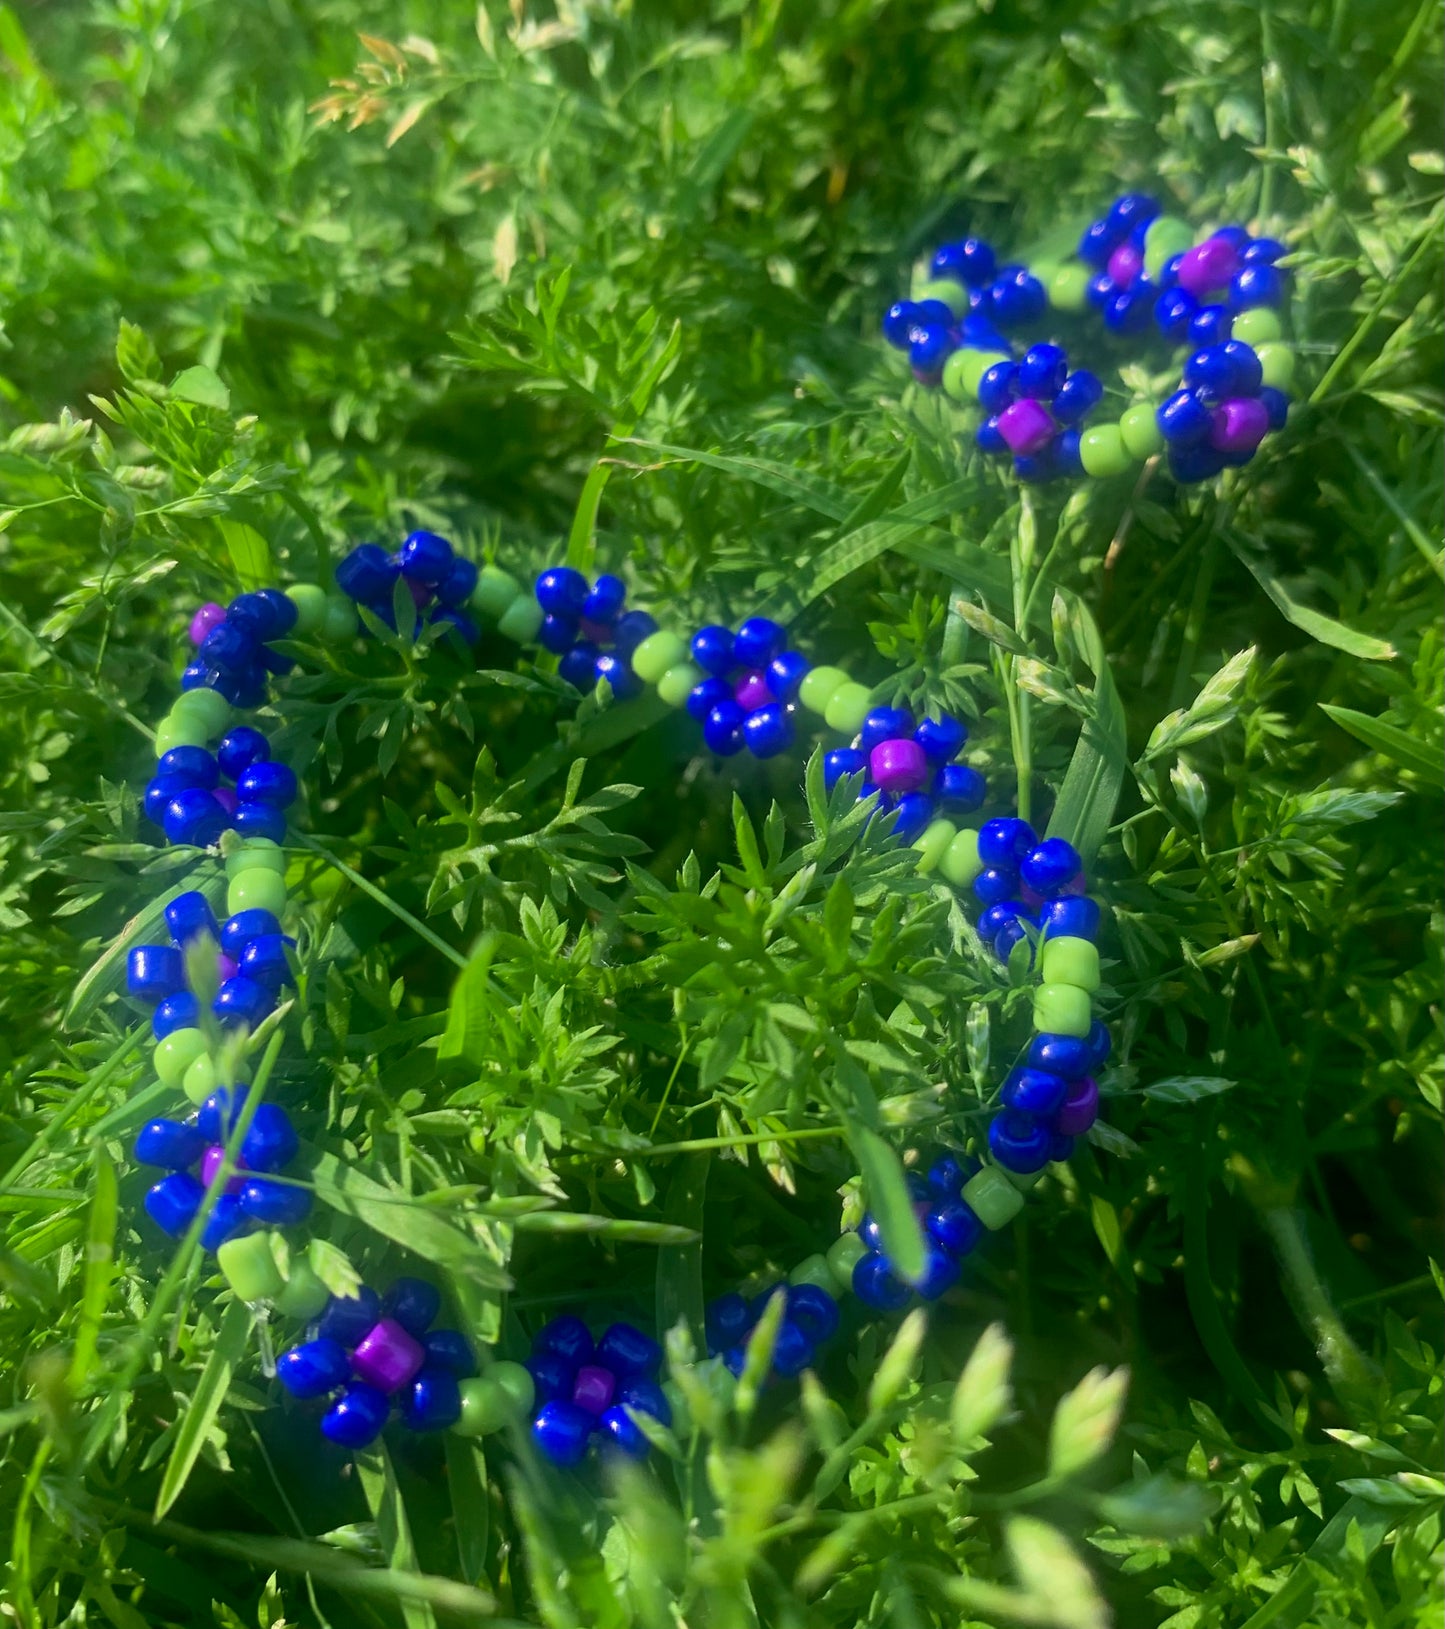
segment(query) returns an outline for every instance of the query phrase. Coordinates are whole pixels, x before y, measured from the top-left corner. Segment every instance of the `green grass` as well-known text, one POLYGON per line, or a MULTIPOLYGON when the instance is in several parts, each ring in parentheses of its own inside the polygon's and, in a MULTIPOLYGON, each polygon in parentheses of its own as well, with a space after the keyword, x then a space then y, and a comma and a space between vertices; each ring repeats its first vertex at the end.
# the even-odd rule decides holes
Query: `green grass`
MULTIPOLYGON (((0 1213, 0 1603, 21 1624, 731 1626, 1402 1626, 1440 1621, 1441 920, 1441 13, 1434 0, 927 4, 898 0, 573 0, 554 14, 426 0, 58 0, 0 9, 0 1213), (964 709, 996 796, 1085 835, 1108 907, 1109 1127, 929 1318, 840 1340, 803 1396, 691 1397, 698 1433, 620 1486, 547 1475, 513 1444, 397 1441, 349 1466, 278 1402, 259 1361, 267 1341, 205 1263, 163 1250, 143 1225, 130 1133, 158 1099, 113 949, 133 916, 179 879, 135 802, 191 605, 261 577, 318 577, 349 543, 423 524, 528 571, 557 556, 628 573, 636 599, 679 624, 770 608, 889 695, 964 709), (1118 480, 1028 493, 958 454, 961 418, 905 381, 875 330, 917 254, 964 226, 1027 258, 1061 247, 1123 186, 1159 188, 1195 220, 1254 219, 1290 241, 1301 365, 1292 422, 1246 470, 1199 490, 1118 480)), ((271 1080, 321 1154, 316 1228, 374 1282, 422 1258, 474 1332, 510 1351, 555 1307, 671 1327, 717 1290, 785 1268, 854 1218, 868 1125, 899 1150, 969 1137, 1018 1028, 1020 993, 966 949, 956 907, 803 787, 797 760, 718 766, 646 707, 599 712, 493 641, 474 672, 446 650, 373 646, 291 680, 274 732, 310 787, 296 864, 305 975, 271 1080), (557 1229, 565 1211, 606 1218, 592 1234, 557 1229)), ((1172 373, 1080 335, 1112 388, 1160 393, 1172 373)))

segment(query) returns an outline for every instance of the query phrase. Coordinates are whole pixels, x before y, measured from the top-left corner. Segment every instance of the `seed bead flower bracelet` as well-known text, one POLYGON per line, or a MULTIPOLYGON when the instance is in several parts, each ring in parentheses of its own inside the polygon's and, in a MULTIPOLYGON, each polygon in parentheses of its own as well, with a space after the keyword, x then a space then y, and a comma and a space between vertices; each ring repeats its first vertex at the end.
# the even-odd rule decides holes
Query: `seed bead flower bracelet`
POLYGON ((573 1466, 595 1451, 642 1456, 672 1418, 678 1395, 660 1380, 662 1349, 651 1335, 619 1320, 595 1336, 578 1317, 560 1316, 538 1330, 525 1363, 480 1356, 461 1332, 436 1325, 442 1298, 435 1286, 414 1278, 337 1297, 324 1284, 315 1249, 295 1237, 313 1208, 305 1179, 286 1175, 302 1146, 289 1114, 247 1079, 246 1043, 262 1029, 279 1045, 273 1016, 294 976, 298 906, 286 888, 288 812, 300 788, 262 730, 244 721, 295 663, 277 644, 351 643, 377 627, 434 628, 466 647, 487 639, 553 654, 562 678, 583 692, 605 680, 617 698, 651 690, 692 717, 713 754, 776 757, 821 728, 845 739, 824 755, 825 784, 847 783, 916 855, 916 869, 972 896, 981 947, 1004 962, 1027 940, 1035 1034, 1005 1078, 977 1156, 945 1150, 906 1174, 923 1247, 922 1268, 905 1275, 872 1214, 796 1266, 783 1283, 719 1295, 706 1308, 710 1360, 738 1375, 752 1359, 777 1379, 798 1375, 838 1330, 848 1296, 869 1316, 944 1294, 985 1235, 1008 1226, 1050 1163, 1064 1161, 1098 1116, 1097 1073, 1110 1053, 1109 1034, 1094 1014, 1099 916, 1074 847, 1011 816, 965 824, 987 799, 983 775, 961 760, 968 733, 959 719, 873 705, 869 689, 838 666, 813 665, 767 617, 680 634, 627 604, 623 581, 555 566, 527 586, 493 564, 480 568, 432 532, 413 532, 392 555, 373 543, 354 548, 337 567, 335 590, 312 584, 258 590, 195 612, 180 696, 155 731, 156 764, 143 792, 144 811, 171 843, 218 851, 224 863, 224 911, 201 888, 176 890, 162 905, 171 944, 132 946, 126 963, 129 994, 151 1007, 156 1078, 185 1097, 191 1112, 147 1122, 134 1141, 135 1159, 163 1171, 144 1199, 149 1221, 166 1236, 196 1239, 241 1301, 290 1321, 304 1336, 278 1356, 275 1375, 291 1398, 320 1404, 320 1431, 343 1447, 363 1448, 394 1418, 413 1430, 483 1434, 521 1422, 548 1460, 573 1466))
POLYGON ((908 356, 916 380, 984 413, 974 439, 985 455, 1012 458, 1015 476, 1024 481, 1115 476, 1163 451, 1180 483, 1201 482, 1250 461, 1266 434, 1285 426, 1295 362, 1277 314, 1287 295, 1287 275, 1276 263, 1288 252, 1278 240, 1253 236, 1241 226, 1223 226, 1196 243, 1193 229, 1142 194, 1125 194, 1084 232, 1074 261, 1052 270, 997 264, 993 247, 975 236, 939 248, 915 297, 892 305, 883 319, 883 337, 908 356), (1095 310, 1108 334, 1130 338, 1155 332, 1170 345, 1188 347, 1180 387, 1160 403, 1137 402, 1114 421, 1088 421, 1104 407, 1104 387, 1096 372, 1072 365, 1066 348, 1050 340, 1031 343, 1018 356, 1008 336, 1037 328, 1052 312, 1072 316, 1095 310))

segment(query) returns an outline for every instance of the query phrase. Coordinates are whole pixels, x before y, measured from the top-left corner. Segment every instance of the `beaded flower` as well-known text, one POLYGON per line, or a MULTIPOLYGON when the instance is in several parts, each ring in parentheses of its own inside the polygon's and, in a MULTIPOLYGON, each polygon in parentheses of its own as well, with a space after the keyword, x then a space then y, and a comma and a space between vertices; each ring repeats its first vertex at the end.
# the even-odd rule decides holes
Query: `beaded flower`
POLYGON ((539 574, 533 591, 543 615, 536 637, 541 646, 559 656, 559 675, 580 690, 589 691, 604 678, 620 700, 640 694, 644 686, 632 667, 632 655, 645 639, 657 632, 658 624, 646 611, 625 610, 626 586, 618 576, 603 573, 591 585, 583 574, 569 566, 555 566, 539 574))
POLYGON ((580 1463, 591 1442, 642 1459, 650 1449, 648 1438, 627 1410, 648 1414, 666 1426, 672 1422, 672 1409, 657 1380, 663 1352, 656 1342, 632 1325, 620 1321, 609 1326, 595 1342, 584 1321, 571 1315, 553 1319, 536 1335, 526 1367, 534 1380, 537 1409, 530 1429, 538 1449, 556 1465, 571 1466, 580 1463))
POLYGON ((1079 425, 1103 397, 1103 385, 1095 374, 1085 369, 1070 369, 1066 350, 1057 344, 1043 342, 1031 346, 1020 361, 1001 360, 991 363, 983 372, 977 388, 978 401, 988 415, 975 436, 980 449, 990 455, 1013 455, 1015 473, 1021 480, 1040 481, 1062 474, 1082 474, 1079 425))
POLYGON ((174 745, 161 754, 142 801, 147 817, 162 827, 169 842, 210 846, 227 828, 280 843, 287 832, 284 810, 294 801, 298 791, 296 776, 288 766, 271 760, 269 740, 262 732, 244 724, 231 729, 212 752, 198 745, 174 745))
POLYGON ((330 1403, 319 1424, 324 1437, 346 1448, 364 1448, 379 1435, 395 1405, 405 1426, 421 1432, 445 1429, 458 1421, 462 1413, 460 1383, 477 1372, 470 1343, 457 1330, 431 1328, 440 1310, 440 1294, 434 1286, 416 1278, 399 1278, 383 1298, 364 1286, 352 1298, 333 1297, 310 1331, 308 1340, 282 1353, 276 1363, 277 1377, 292 1396, 306 1400, 327 1397, 330 1403))
POLYGON ((976 1162, 948 1155, 935 1162, 924 1179, 912 1171, 907 1175, 914 1202, 914 1210, 925 1237, 926 1253, 923 1275, 913 1283, 904 1278, 885 1253, 881 1230, 872 1214, 865 1214, 857 1233, 866 1250, 858 1255, 853 1267, 852 1287, 861 1302, 874 1310, 889 1312, 902 1309, 915 1293, 926 1300, 935 1300, 960 1280, 962 1260, 974 1249, 984 1234, 984 1224, 963 1196, 964 1185, 980 1171, 976 1162))
POLYGON ((954 762, 968 739, 965 725, 950 716, 926 717, 916 725, 907 709, 884 707, 871 710, 864 720, 855 746, 831 750, 824 757, 825 786, 830 790, 844 774, 867 772, 858 796, 878 794, 881 811, 896 811, 895 833, 908 841, 923 833, 941 808, 954 813, 968 812, 982 805, 986 789, 983 776, 969 766, 954 762))
POLYGON ((705 1325, 709 1356, 721 1356, 731 1373, 740 1376, 745 1362, 747 1341, 773 1294, 783 1292, 787 1298, 771 1356, 770 1372, 779 1378, 793 1378, 814 1363, 817 1348, 829 1340, 839 1327, 840 1313, 835 1297, 818 1284, 807 1282, 774 1285, 749 1299, 733 1291, 713 1299, 705 1309, 705 1325))
POLYGON ((428 623, 448 625, 468 644, 475 644, 481 636, 476 623, 462 610, 477 586, 479 570, 471 560, 455 554, 449 542, 436 534, 418 530, 408 535, 397 552, 389 556, 379 544, 363 544, 352 550, 336 568, 335 577, 342 592, 393 631, 397 629, 395 588, 398 582, 404 584, 418 616, 426 611, 428 623))
POLYGON ((1199 481, 1216 475, 1228 466, 1248 463, 1268 431, 1284 426, 1289 402, 1283 391, 1266 384, 1262 359, 1250 345, 1234 338, 1197 350, 1185 363, 1182 386, 1157 409, 1158 428, 1168 446, 1171 471, 1179 482, 1199 481))

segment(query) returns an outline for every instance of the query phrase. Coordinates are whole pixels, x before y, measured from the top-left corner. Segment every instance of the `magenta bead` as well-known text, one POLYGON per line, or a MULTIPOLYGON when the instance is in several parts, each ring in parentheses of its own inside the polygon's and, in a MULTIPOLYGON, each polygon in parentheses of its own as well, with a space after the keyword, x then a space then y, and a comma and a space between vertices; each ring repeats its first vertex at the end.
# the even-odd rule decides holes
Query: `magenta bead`
POLYGON ((1087 894, 1088 886, 1086 873, 1082 869, 1058 890, 1059 896, 1083 896, 1087 894))
POLYGON ((232 788, 222 786, 212 789, 212 796, 219 802, 229 815, 234 816, 238 803, 237 795, 232 788))
POLYGON ((218 952, 216 963, 217 973, 219 981, 223 983, 227 980, 238 975, 240 971, 240 965, 238 961, 223 952, 218 952))
POLYGON ((1260 444, 1269 427, 1268 411, 1263 402, 1255 398, 1231 398, 1220 404, 1213 414, 1210 443, 1214 448, 1227 453, 1251 452, 1260 444))
POLYGON ((1018 456, 1028 456, 1037 452, 1051 440, 1055 431, 1054 421, 1044 406, 1034 398, 1023 398, 1013 403, 998 416, 997 428, 1012 452, 1018 456))
MULTIPOLYGON (((200 1164, 200 1179, 203 1186, 209 1188, 225 1157, 224 1147, 214 1144, 207 1147, 202 1156, 200 1164)), ((245 1179, 240 1173, 243 1168, 243 1163, 238 1156, 234 1163, 233 1175, 228 1179, 224 1192, 235 1193, 239 1191, 245 1179)))
POLYGON ((1202 297, 1228 284, 1238 268, 1238 256, 1236 250, 1227 240, 1215 237, 1186 251, 1181 258, 1178 273, 1178 282, 1183 289, 1197 297, 1202 297))
POLYGON ((395 1319, 383 1318, 365 1335, 352 1354, 352 1369, 357 1378, 389 1394, 407 1383, 419 1372, 425 1358, 424 1348, 395 1319))
POLYGON ((611 1406, 616 1388, 615 1377, 610 1370, 594 1365, 583 1365, 578 1369, 573 1394, 574 1403, 588 1413, 598 1417, 611 1406))
POLYGON ((205 602, 195 613, 189 626, 189 636, 193 644, 199 646, 210 632, 225 619, 226 611, 224 607, 214 602, 205 602))
POLYGON ((870 774, 877 786, 886 793, 895 794, 916 790, 926 784, 929 777, 929 767, 925 752, 919 744, 911 739, 897 738, 883 742, 873 749, 869 761, 870 774))
POLYGON ((757 670, 751 670, 744 675, 735 686, 734 695, 736 701, 747 712, 756 711, 774 700, 764 672, 757 670))
POLYGON ((1097 1119, 1099 1099, 1098 1087, 1093 1078, 1085 1076, 1071 1083, 1064 1105, 1056 1114, 1053 1128, 1057 1133, 1067 1136, 1079 1136, 1088 1131, 1097 1119))
POLYGON ((1121 289, 1127 289, 1135 283, 1143 270, 1143 255, 1134 245, 1126 241, 1114 250, 1107 263, 1107 272, 1111 282, 1121 289))

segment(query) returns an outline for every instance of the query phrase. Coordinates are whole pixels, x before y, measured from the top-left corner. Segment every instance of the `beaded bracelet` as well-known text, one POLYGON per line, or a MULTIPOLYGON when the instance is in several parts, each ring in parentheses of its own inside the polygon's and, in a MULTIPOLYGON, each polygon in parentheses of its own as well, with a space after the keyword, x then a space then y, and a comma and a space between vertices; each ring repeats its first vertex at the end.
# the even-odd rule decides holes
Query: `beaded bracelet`
POLYGON ((172 944, 133 946, 126 962, 129 993, 151 1006, 156 1077, 190 1100, 193 1118, 150 1120, 135 1139, 136 1160, 166 1170, 144 1199, 149 1218, 172 1238, 196 1230, 238 1299, 306 1326, 305 1338, 281 1354, 275 1374, 295 1399, 326 1399, 321 1432, 350 1449, 372 1442, 395 1412, 406 1427, 478 1435, 525 1421, 539 1450, 556 1464, 578 1464, 592 1447, 643 1456, 679 1398, 659 1381, 662 1348, 640 1329, 618 1321, 595 1339, 577 1317, 556 1318, 538 1333, 526 1364, 492 1359, 483 1374, 460 1332, 434 1329, 441 1295, 423 1280, 401 1279, 386 1293, 331 1294, 312 1249, 293 1250, 280 1229, 300 1226, 312 1210, 310 1190, 282 1176, 300 1145, 285 1109, 249 1099, 241 1057, 245 1039, 270 1019, 294 974, 295 939, 284 931, 287 815, 299 786, 261 731, 233 717, 266 702, 271 680, 295 666, 278 640, 351 641, 377 625, 477 644, 485 624, 498 639, 551 652, 565 681, 586 690, 605 680, 615 697, 654 690, 696 720, 711 751, 771 758, 792 745, 803 714, 852 740, 825 753, 827 787, 844 783, 915 850, 917 869, 974 894, 979 938, 1004 962, 1024 940, 1039 970, 1032 1045, 1003 1082, 981 1161, 946 1153, 908 1180, 926 1251, 923 1272, 907 1278, 890 1258, 879 1223, 870 1215, 751 1300, 730 1292, 708 1304, 705 1327, 711 1360, 739 1375, 764 1341, 763 1369, 778 1379, 799 1374, 839 1328, 843 1295, 878 1313, 945 1293, 984 1234, 1008 1225, 1050 1162, 1064 1161, 1098 1116, 1097 1072, 1109 1055, 1109 1033, 1093 1016, 1099 917, 1073 846, 1009 816, 962 828, 954 822, 985 802, 984 777, 959 759, 968 737, 961 720, 872 705, 869 690, 838 667, 811 665, 770 618, 703 627, 686 639, 627 605, 622 580, 557 566, 540 573, 531 591, 493 564, 480 569, 434 533, 412 532, 393 556, 371 543, 352 550, 335 570, 339 594, 306 584, 241 594, 227 606, 203 605, 189 624, 195 657, 182 674, 182 694, 156 730, 157 766, 144 791, 144 809, 172 843, 217 849, 226 870, 224 919, 200 889, 176 893, 162 911, 172 944), (766 1337, 759 1323, 775 1294, 783 1301, 766 1337))
POLYGON ((1286 423, 1295 360, 1274 310, 1286 296, 1286 276, 1275 263, 1287 252, 1283 244, 1230 225, 1194 244, 1192 229, 1141 194, 1126 194, 1083 233, 1076 261, 1041 276, 1020 265, 996 266, 993 248, 977 237, 945 245, 931 258, 931 276, 910 299, 894 303, 883 318, 884 338, 908 354, 915 379, 985 413, 975 439, 984 454, 1011 457, 1017 478, 1034 483, 1061 477, 1116 475, 1166 449, 1171 473, 1182 483, 1202 481, 1250 460, 1267 433, 1286 423), (1005 333, 1034 327, 1051 311, 1073 314, 1093 307, 1112 334, 1132 335, 1154 325, 1167 341, 1191 346, 1179 388, 1161 403, 1132 405, 1116 422, 1083 425, 1105 396, 1097 373, 1071 367, 1066 349, 1053 341, 1032 344, 1017 358, 1005 333))

